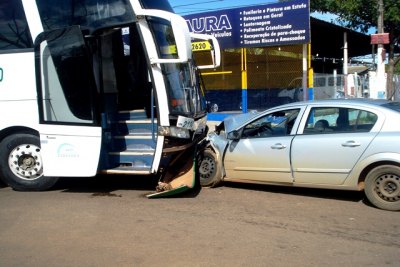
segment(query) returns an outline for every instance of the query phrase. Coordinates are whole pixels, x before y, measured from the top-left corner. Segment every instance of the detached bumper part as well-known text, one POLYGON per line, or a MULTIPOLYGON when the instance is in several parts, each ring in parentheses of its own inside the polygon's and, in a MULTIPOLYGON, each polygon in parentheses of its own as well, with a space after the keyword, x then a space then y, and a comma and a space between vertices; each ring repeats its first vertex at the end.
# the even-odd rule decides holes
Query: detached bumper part
POLYGON ((168 183, 160 182, 156 188, 157 193, 148 194, 146 198, 158 198, 172 196, 182 193, 194 188, 196 183, 195 178, 195 162, 189 160, 182 168, 176 176, 172 181, 168 183))

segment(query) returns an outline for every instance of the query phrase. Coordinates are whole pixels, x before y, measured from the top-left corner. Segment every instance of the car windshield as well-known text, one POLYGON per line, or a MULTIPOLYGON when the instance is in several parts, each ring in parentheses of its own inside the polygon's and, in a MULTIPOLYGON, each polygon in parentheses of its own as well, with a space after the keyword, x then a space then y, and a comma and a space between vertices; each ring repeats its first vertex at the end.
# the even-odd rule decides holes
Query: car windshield
POLYGON ((400 102, 389 102, 382 105, 382 106, 398 112, 400 112, 400 102))

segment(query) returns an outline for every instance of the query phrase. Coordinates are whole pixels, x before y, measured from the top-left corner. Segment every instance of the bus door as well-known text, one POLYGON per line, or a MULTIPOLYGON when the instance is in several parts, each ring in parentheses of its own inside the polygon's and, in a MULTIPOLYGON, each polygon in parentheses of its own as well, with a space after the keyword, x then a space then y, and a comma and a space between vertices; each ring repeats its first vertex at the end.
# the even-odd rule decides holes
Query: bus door
POLYGON ((35 42, 35 62, 40 123, 39 127, 44 176, 94 176, 97 172, 100 154, 101 140, 101 129, 97 114, 96 99, 97 91, 90 57, 80 27, 75 26, 46 32, 39 35, 35 42))

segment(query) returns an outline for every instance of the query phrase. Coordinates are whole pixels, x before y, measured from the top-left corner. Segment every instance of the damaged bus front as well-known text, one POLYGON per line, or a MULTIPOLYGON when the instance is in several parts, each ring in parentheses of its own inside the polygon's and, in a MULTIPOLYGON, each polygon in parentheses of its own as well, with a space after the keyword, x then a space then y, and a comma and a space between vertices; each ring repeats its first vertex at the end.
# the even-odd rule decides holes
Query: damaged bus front
POLYGON ((85 177, 94 176, 98 173, 127 175, 127 179, 136 175, 159 175, 158 193, 148 195, 152 197, 168 195, 186 190, 194 186, 193 160, 196 154, 196 148, 207 132, 206 121, 206 106, 199 77, 199 71, 192 58, 191 43, 193 39, 211 42, 213 62, 210 67, 216 67, 220 60, 218 43, 213 36, 191 34, 183 18, 174 13, 167 0, 60 0, 56 5, 50 0, 11 0, 0 6, 7 11, 3 21, 20 21, 15 27, 22 27, 14 31, 0 25, 0 32, 6 38, 0 42, 0 69, 9 76, 1 81, 0 110, 4 115, 0 124, 0 163, 2 179, 15 190, 45 190, 54 185, 58 177, 85 177), (23 66, 27 79, 21 79, 18 71, 23 66), (25 116, 16 116, 23 109, 25 116), (26 33, 16 35, 16 31, 26 33))

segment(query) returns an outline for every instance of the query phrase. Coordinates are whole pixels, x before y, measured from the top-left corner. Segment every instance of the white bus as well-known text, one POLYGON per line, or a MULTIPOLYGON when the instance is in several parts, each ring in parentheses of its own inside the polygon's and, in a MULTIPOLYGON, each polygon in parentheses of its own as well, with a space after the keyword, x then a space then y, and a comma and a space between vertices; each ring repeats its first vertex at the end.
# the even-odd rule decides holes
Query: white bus
POLYGON ((0 3, 0 175, 3 181, 16 190, 46 190, 53 186, 59 177, 90 177, 99 173, 135 175, 161 175, 158 191, 179 190, 193 186, 192 168, 196 145, 206 134, 206 107, 196 67, 192 59, 191 36, 201 40, 210 39, 215 49, 211 52, 215 59, 211 65, 215 67, 219 64, 219 47, 214 37, 190 34, 184 19, 174 13, 167 0, 8 0, 0 3))

